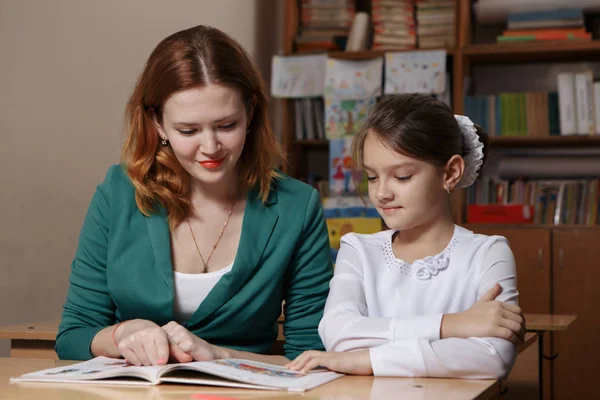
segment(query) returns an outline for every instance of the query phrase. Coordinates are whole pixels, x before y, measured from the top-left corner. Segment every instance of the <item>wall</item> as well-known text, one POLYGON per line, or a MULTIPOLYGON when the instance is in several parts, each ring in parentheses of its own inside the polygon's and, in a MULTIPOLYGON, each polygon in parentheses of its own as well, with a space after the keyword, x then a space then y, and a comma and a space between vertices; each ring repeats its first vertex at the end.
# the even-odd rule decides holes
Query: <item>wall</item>
MULTIPOLYGON (((137 76, 153 47, 164 37, 178 30, 200 24, 211 25, 221 29, 240 41, 269 80, 271 55, 280 48, 280 22, 274 18, 281 11, 278 0, 181 0, 174 2, 159 0, 113 0, 91 1, 69 0, 0 0, 0 129, 2 141, 0 148, 0 180, 3 186, 0 210, 0 325, 59 318, 67 287, 70 267, 84 215, 96 185, 102 180, 109 165, 117 162, 122 138, 121 130, 124 106, 137 76)), ((8 354, 8 342, 0 340, 0 357, 8 354)))

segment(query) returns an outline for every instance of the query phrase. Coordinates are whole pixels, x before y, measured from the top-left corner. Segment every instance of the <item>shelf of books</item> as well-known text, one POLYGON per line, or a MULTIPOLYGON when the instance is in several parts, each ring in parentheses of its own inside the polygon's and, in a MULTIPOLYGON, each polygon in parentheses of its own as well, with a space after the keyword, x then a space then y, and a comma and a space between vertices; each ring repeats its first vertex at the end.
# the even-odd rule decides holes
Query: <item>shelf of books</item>
MULTIPOLYGON (((599 38, 600 10, 585 10, 574 4, 568 9, 549 6, 522 12, 511 11, 512 0, 500 5, 487 0, 473 3, 473 22, 504 27, 489 43, 490 35, 481 39, 474 34, 461 50, 470 71, 484 64, 521 64, 528 65, 545 63, 545 80, 532 75, 529 82, 521 76, 523 91, 503 91, 492 93, 477 90, 477 82, 472 82, 475 89, 466 87, 464 99, 464 112, 489 133, 492 152, 503 155, 492 170, 485 171, 475 185, 465 192, 461 213, 469 224, 485 223, 509 226, 565 227, 598 226, 600 159, 600 83, 593 79, 598 67, 592 62, 600 59, 600 42, 599 38), (542 81, 549 90, 541 91, 542 81)), ((510 80, 514 77, 508 73, 505 79, 510 80)))
POLYGON ((316 186, 333 210, 329 213, 360 218, 372 211, 354 203, 358 188, 352 184, 361 175, 353 169, 349 151, 353 136, 358 132, 370 109, 381 97, 397 93, 426 92, 449 104, 456 113, 464 113, 489 133, 491 148, 504 155, 520 150, 525 158, 542 163, 529 167, 546 171, 539 176, 527 170, 507 176, 500 170, 484 171, 477 186, 454 196, 455 216, 458 222, 510 226, 594 226, 599 224, 597 179, 600 171, 584 165, 571 174, 573 158, 600 164, 600 83, 594 80, 600 69, 593 61, 600 60, 600 6, 596 13, 573 5, 569 11, 550 9, 515 13, 502 3, 485 0, 421 0, 411 1, 363 0, 286 0, 287 29, 284 55, 273 57, 272 96, 287 99, 284 140, 292 161, 285 171, 316 186), (582 67, 553 71, 546 85, 523 85, 522 90, 480 90, 473 71, 489 64, 539 64, 556 62, 579 63, 582 67), (363 41, 359 40, 365 32, 357 22, 366 12, 370 27, 363 41), (487 36, 479 34, 478 23, 495 25, 495 30, 486 28, 487 36), (548 172, 548 162, 565 170, 553 176, 548 172), (327 201, 332 198, 344 198, 343 202, 327 201))

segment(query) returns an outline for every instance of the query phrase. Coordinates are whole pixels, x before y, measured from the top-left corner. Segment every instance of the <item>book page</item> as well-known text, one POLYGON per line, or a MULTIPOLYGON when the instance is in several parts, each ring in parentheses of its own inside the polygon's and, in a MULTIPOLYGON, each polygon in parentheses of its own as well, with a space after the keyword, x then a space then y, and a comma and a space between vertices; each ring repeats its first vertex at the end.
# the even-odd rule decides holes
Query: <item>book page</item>
POLYGON ((17 382, 41 382, 45 381, 62 382, 87 382, 108 383, 110 382, 102 381, 97 382, 97 380, 104 380, 108 378, 127 377, 143 379, 148 382, 140 382, 119 380, 117 383, 121 383, 142 384, 146 385, 158 382, 158 377, 160 370, 165 367, 137 367, 130 364, 124 360, 104 357, 98 357, 91 360, 66 366, 48 369, 26 374, 10 380, 17 382))
MULTIPOLYGON (((206 362, 194 362, 183 364, 179 364, 178 368, 198 371, 228 379, 253 385, 282 389, 286 389, 292 391, 301 391, 308 390, 343 376, 343 374, 322 370, 311 371, 308 375, 293 371, 280 366, 262 363, 248 360, 236 359, 223 359, 206 362)), ((172 369, 169 376, 176 376, 172 369)), ((192 378, 188 382, 193 383, 192 378)))

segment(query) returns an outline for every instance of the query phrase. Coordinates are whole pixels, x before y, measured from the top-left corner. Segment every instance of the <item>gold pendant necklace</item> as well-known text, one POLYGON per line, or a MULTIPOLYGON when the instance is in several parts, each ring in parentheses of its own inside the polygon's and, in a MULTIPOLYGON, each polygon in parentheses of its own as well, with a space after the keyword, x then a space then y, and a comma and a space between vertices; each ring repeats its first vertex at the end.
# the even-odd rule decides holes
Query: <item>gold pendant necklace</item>
POLYGON ((208 264, 214 253, 220 241, 229 222, 237 200, 237 198, 233 203, 229 212, 227 219, 224 224, 222 229, 206 261, 204 259, 200 251, 194 234, 192 228, 189 217, 187 219, 188 225, 199 256, 204 266, 202 273, 206 273, 208 270, 208 264))

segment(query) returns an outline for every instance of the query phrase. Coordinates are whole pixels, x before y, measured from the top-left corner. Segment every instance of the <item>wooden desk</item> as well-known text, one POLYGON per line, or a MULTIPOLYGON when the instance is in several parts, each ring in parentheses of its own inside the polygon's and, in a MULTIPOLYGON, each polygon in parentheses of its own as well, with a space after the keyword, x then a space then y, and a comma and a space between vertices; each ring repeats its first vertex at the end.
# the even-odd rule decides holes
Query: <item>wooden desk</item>
POLYGON ((526 326, 527 331, 539 332, 558 331, 565 331, 578 317, 574 315, 564 315, 542 314, 525 314, 526 326))
POLYGON ((190 399, 192 394, 204 393, 237 399, 305 400, 330 399, 350 399, 354 400, 375 399, 437 400, 442 398, 449 400, 476 399, 480 400, 499 399, 500 393, 500 385, 498 381, 490 380, 473 380, 410 378, 383 378, 346 376, 302 394, 294 393, 184 385, 160 385, 152 387, 123 387, 76 384, 44 383, 9 383, 9 378, 43 369, 67 365, 71 362, 49 360, 0 358, 0 392, 3 398, 18 399, 43 398, 47 400, 59 399, 63 400, 96 399, 153 399, 157 400, 190 399))
POLYGON ((538 338, 538 334, 534 332, 527 332, 525 335, 525 339, 523 344, 520 345, 519 350, 519 354, 520 354, 532 345, 533 345, 538 338))
POLYGON ((539 398, 543 400, 544 383, 543 374, 543 362, 544 358, 551 360, 555 359, 557 355, 545 356, 544 353, 544 333, 549 332, 566 331, 571 324, 578 318, 574 315, 542 314, 525 314, 526 324, 526 330, 529 332, 534 332, 538 334, 538 372, 539 398))
POLYGON ((56 335, 58 331, 59 320, 48 321, 17 325, 6 326, 0 327, 0 339, 8 339, 11 341, 10 356, 16 358, 30 358, 57 359, 54 349, 56 335))
MULTIPOLYGON (((11 340, 10 355, 11 358, 22 358, 59 359, 54 351, 55 339, 58 330, 59 320, 54 321, 36 322, 33 323, 0 327, 0 339, 7 339, 11 340)), ((519 353, 521 353, 536 341, 538 335, 535 333, 527 333, 525 342, 520 346, 519 353)), ((278 342, 284 342, 282 326, 283 319, 280 318, 279 329, 278 342)))
MULTIPOLYGON (((58 359, 54 350, 56 337, 60 320, 54 320, 6 326, 0 326, 0 339, 6 339, 10 340, 10 358, 16 358, 58 359)), ((282 347, 284 339, 283 332, 283 318, 278 319, 278 329, 279 327, 277 342, 274 347, 282 352, 282 347)))

